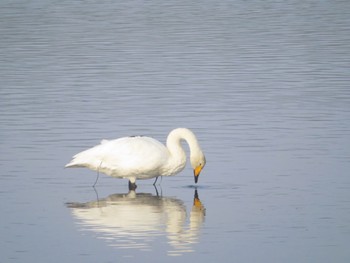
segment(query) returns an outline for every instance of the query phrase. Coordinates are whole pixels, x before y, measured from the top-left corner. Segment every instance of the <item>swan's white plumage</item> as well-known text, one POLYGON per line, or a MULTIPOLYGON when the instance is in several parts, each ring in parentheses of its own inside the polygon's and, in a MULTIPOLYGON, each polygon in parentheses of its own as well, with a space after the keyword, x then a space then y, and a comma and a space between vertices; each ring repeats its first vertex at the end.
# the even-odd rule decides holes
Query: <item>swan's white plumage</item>
POLYGON ((74 156, 72 161, 64 167, 85 167, 97 171, 102 172, 113 177, 122 178, 128 178, 131 183, 135 183, 136 179, 147 179, 159 176, 168 176, 173 175, 181 171, 185 167, 186 161, 186 156, 180 141, 185 140, 189 144, 191 157, 191 163, 197 174, 196 177, 198 177, 199 173, 205 164, 205 157, 201 150, 195 135, 189 130, 185 128, 179 128, 170 132, 167 139, 167 146, 152 138, 140 136, 132 137, 125 137, 113 140, 102 140, 100 144, 94 147, 79 153, 74 156))

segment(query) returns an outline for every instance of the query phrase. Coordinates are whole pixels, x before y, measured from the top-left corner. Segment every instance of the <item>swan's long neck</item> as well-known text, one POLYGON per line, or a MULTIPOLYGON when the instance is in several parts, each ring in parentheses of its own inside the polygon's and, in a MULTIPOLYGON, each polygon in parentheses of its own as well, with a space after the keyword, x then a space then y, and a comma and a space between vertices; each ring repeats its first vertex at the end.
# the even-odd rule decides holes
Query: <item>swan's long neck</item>
POLYGON ((179 128, 170 132, 167 138, 166 145, 169 151, 169 156, 168 165, 169 169, 171 166, 172 173, 176 173, 184 169, 186 162, 186 155, 184 150, 181 144, 181 141, 184 140, 188 143, 190 150, 190 154, 196 151, 201 151, 197 140, 194 134, 189 130, 185 128, 179 128))

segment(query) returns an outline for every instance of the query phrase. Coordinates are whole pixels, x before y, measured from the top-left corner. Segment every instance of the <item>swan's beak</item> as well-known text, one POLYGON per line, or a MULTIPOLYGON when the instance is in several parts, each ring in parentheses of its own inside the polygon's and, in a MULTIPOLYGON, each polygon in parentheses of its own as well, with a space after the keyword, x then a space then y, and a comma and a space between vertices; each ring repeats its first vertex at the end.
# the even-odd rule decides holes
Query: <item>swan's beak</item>
POLYGON ((194 179, 196 184, 198 182, 198 178, 200 173, 202 169, 202 166, 197 166, 194 170, 194 179))

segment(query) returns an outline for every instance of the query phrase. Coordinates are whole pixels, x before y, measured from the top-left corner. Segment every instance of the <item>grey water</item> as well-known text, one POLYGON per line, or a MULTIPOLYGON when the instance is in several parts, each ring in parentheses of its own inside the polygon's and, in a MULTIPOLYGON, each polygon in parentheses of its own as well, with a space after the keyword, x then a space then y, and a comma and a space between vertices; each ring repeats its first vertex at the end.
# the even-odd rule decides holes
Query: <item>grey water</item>
POLYGON ((9 1, 0 2, 0 238, 0 262, 307 262, 350 262, 350 249, 350 1, 226 1, 9 1), (127 181, 113 178, 101 174, 95 188, 96 173, 85 169, 63 169, 74 153, 98 144, 100 140, 132 135, 147 135, 164 142, 169 131, 177 127, 188 127, 196 133, 208 161, 195 186, 190 165, 177 176, 163 179, 155 188, 152 180, 140 181, 136 190, 128 192, 127 181))

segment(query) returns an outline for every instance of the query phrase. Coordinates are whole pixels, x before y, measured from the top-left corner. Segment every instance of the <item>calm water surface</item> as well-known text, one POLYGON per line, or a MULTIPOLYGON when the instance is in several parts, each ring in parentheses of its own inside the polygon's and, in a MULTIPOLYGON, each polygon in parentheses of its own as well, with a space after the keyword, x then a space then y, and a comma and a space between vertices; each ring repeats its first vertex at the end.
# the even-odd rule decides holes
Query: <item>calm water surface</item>
POLYGON ((207 1, 201 4, 184 1, 120 2, 2 1, 0 5, 0 171, 1 197, 0 240, 0 262, 210 262, 349 262, 350 223, 350 77, 350 6, 348 1, 220 1, 207 1), (165 178, 155 189, 150 181, 140 181, 136 192, 127 190, 127 181, 100 176, 96 189, 92 188, 97 174, 85 169, 62 169, 74 153, 97 144, 100 140, 140 134, 152 136, 164 142, 169 131, 177 127, 189 127, 197 134, 207 158, 207 164, 195 187, 190 166, 173 178, 165 178))

